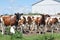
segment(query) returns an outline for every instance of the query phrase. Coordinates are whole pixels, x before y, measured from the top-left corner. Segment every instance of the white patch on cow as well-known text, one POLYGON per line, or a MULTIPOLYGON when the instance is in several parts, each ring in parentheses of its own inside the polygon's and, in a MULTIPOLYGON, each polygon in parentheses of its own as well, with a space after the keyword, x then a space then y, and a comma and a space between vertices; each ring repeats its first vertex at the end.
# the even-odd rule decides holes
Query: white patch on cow
POLYGON ((3 24, 4 24, 3 17, 0 18, 2 23, 3 24))
POLYGON ((23 19, 23 16, 19 17, 22 19, 23 19))
POLYGON ((24 24, 21 25, 24 26, 24 24))
POLYGON ((49 18, 49 16, 45 21, 47 22, 49 18))
POLYGON ((48 17, 45 21, 46 23, 48 21, 48 17))
POLYGON ((14 16, 11 16, 11 18, 14 18, 14 16))
POLYGON ((3 18, 1 16, 0 20, 1 18, 1 22, 3 22, 3 18))
POLYGON ((58 18, 58 22, 60 22, 60 18, 58 16, 57 20, 58 18))
POLYGON ((1 22, 2 34, 4 34, 5 30, 4 24, 3 17, 0 18, 1 20, 1 22))
POLYGON ((27 21, 28 16, 25 16, 26 20, 27 22, 28 20, 27 21))
POLYGON ((49 20, 52 21, 52 18, 49 20))
POLYGON ((12 33, 15 33, 14 27, 16 26, 12 26, 10 29, 11 34, 12 33))
POLYGON ((50 21, 52 21, 52 18, 51 18, 48 23, 49 25, 50 21))

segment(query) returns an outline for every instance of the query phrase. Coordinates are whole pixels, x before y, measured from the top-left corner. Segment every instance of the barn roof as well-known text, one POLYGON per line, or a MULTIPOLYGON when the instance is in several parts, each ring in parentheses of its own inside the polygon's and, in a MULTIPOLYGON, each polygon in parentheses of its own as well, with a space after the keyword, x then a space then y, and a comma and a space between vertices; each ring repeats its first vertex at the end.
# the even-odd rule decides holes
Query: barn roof
POLYGON ((39 1, 33 4, 32 5, 32 6, 41 2, 43 1, 39 1))
POLYGON ((43 1, 44 0, 37 2, 33 4, 32 5, 32 6, 37 4, 40 3, 41 5, 50 4, 60 4, 60 3, 53 0, 45 0, 43 1))

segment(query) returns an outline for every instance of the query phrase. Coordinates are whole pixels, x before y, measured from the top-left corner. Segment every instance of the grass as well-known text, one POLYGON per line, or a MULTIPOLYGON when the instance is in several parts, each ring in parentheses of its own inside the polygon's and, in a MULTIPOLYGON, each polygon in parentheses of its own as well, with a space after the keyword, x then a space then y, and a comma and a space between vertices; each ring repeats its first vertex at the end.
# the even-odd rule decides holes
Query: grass
MULTIPOLYGON (((12 37, 13 39, 11 39, 11 35, 2 35, 0 34, 0 40, 60 40, 60 34, 59 33, 55 33, 53 35, 51 33, 47 33, 47 34, 36 34, 36 35, 30 35, 30 36, 22 36, 22 34, 20 35, 20 38, 19 37, 15 37, 16 35, 15 35, 14 36, 12 35, 12 37), (21 37, 22 36, 22 37, 21 37)), ((19 35, 19 34, 16 34, 19 35)))

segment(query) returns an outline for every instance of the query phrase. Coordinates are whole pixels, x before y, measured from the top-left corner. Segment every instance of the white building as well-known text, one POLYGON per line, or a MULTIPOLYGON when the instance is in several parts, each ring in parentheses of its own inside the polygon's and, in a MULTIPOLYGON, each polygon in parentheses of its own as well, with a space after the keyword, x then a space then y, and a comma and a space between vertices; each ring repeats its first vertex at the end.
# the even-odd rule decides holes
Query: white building
POLYGON ((38 2, 32 5, 32 13, 36 13, 47 14, 53 15, 59 13, 60 13, 60 3, 53 0, 43 0, 45 1, 38 2))

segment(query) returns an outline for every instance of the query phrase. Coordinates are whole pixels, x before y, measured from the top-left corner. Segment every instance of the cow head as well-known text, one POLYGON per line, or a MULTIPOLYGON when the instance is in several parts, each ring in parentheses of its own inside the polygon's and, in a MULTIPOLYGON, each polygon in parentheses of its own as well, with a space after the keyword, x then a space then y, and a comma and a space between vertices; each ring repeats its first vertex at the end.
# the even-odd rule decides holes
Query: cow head
POLYGON ((15 13, 17 20, 19 20, 21 16, 22 14, 23 16, 23 13, 19 14, 21 13, 15 13))

